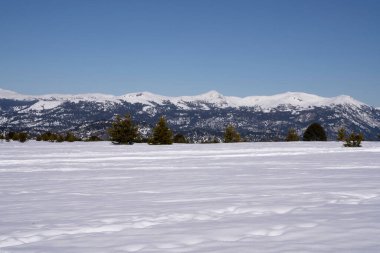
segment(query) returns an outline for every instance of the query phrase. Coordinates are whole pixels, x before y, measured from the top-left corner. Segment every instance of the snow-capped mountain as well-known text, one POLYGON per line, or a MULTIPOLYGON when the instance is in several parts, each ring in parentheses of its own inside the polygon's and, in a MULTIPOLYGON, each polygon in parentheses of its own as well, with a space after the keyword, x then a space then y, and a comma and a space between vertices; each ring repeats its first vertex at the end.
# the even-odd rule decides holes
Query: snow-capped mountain
MULTIPOLYGON (((304 109, 319 106, 328 106, 348 104, 359 106, 366 105, 346 95, 330 98, 326 98, 310 94, 298 92, 288 92, 281 94, 270 96, 249 96, 244 98, 229 96, 224 96, 216 91, 212 91, 196 96, 186 96, 172 97, 157 95, 149 92, 131 93, 120 96, 107 95, 103 94, 85 94, 73 95, 53 94, 37 96, 24 95, 11 91, 0 89, 0 99, 8 99, 29 101, 33 101, 37 100, 51 108, 58 106, 59 103, 70 102, 88 101, 97 102, 118 103, 127 102, 132 104, 155 105, 161 105, 170 103, 178 107, 187 108, 188 104, 201 104, 206 105, 204 109, 217 106, 221 108, 258 107, 265 109, 275 108, 282 105, 290 105, 299 109, 304 109)), ((34 109, 39 109, 36 105, 34 109)))
POLYGON ((212 136, 221 136, 227 124, 234 124, 242 134, 251 140, 269 140, 282 139, 290 127, 296 128, 301 134, 305 127, 315 121, 322 123, 328 133, 330 139, 334 139, 337 129, 343 126, 349 130, 363 132, 368 139, 375 139, 380 130, 380 113, 379 109, 367 105, 348 96, 342 96, 327 98, 300 92, 291 92, 270 96, 251 96, 242 98, 222 95, 214 90, 201 95, 172 97, 158 95, 148 92, 131 93, 119 96, 100 94, 87 94, 71 95, 53 94, 36 96, 30 95, 24 95, 11 91, 0 89, 0 130, 20 129, 31 132, 52 131, 72 131, 82 135, 95 132, 104 133, 115 114, 123 114, 130 113, 143 130, 147 133, 161 115, 165 115, 173 130, 190 136, 195 140, 203 139, 212 136))

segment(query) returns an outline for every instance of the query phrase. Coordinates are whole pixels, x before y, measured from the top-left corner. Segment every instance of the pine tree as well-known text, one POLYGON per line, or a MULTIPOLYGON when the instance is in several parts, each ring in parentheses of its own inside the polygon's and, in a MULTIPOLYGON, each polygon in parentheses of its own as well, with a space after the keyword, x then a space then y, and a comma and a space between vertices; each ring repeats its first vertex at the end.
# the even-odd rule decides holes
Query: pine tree
POLYGON ((134 124, 130 115, 126 115, 124 119, 123 119, 118 115, 117 115, 114 122, 113 122, 111 127, 108 129, 109 137, 110 135, 110 140, 115 144, 133 144, 138 136, 138 129, 134 124))
POLYGON ((7 138, 6 138, 9 142, 9 140, 18 141, 19 139, 19 133, 11 131, 7 134, 7 138))
POLYGON ((321 125, 317 123, 313 123, 308 127, 304 133, 303 138, 304 141, 327 141, 327 137, 325 131, 321 125))
POLYGON ((240 142, 240 139, 241 141, 240 135, 232 125, 228 125, 225 130, 224 137, 224 142, 227 143, 240 142))
POLYGON ((17 135, 19 135, 19 141, 23 143, 27 141, 28 135, 28 134, 24 132, 21 132, 17 135))
POLYGON ((346 147, 361 147, 361 143, 364 139, 364 138, 363 134, 361 134, 351 133, 346 139, 346 143, 343 145, 346 147))
POLYGON ((153 130, 153 134, 149 140, 148 142, 149 144, 158 145, 169 145, 173 143, 173 136, 172 132, 167 125, 167 123, 164 117, 160 117, 160 118, 153 130))
POLYGON ((346 138, 346 131, 344 127, 340 127, 342 128, 339 128, 337 135, 337 140, 340 141, 344 141, 346 138))
POLYGON ((288 132, 287 136, 285 140, 289 142, 292 141, 299 141, 300 139, 295 129, 294 128, 290 128, 288 131, 288 132))

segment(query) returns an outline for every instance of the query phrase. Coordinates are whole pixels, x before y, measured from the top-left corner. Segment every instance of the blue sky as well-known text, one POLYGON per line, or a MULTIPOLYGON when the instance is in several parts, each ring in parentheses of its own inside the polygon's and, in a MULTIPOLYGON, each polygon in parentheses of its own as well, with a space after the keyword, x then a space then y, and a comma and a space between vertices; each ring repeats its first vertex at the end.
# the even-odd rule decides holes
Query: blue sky
POLYGON ((248 0, 129 0, 45 0, 0 0, 0 87, 28 94, 59 93, 78 93, 99 92, 120 95, 128 92, 147 91, 169 96, 198 94, 211 90, 216 90, 226 95, 242 96, 255 95, 270 95, 288 91, 301 91, 323 96, 350 95, 371 105, 380 106, 380 1, 374 0, 264 0, 260 1, 248 0))

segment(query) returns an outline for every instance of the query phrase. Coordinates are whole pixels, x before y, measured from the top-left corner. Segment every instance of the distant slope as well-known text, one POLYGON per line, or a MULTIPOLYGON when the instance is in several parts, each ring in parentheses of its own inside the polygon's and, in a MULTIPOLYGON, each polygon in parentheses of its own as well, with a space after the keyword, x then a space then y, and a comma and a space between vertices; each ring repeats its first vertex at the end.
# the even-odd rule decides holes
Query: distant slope
POLYGON ((135 121, 139 123, 142 131, 147 135, 159 116, 165 115, 174 131, 183 133, 198 141, 213 137, 221 137, 223 131, 227 124, 234 124, 243 135, 250 140, 282 140, 290 127, 296 128, 301 134, 307 125, 316 121, 321 123, 326 129, 330 139, 334 139, 338 128, 344 126, 350 131, 359 131, 364 133, 367 139, 375 139, 379 133, 380 123, 380 109, 367 105, 348 96, 342 96, 327 98, 300 92, 291 92, 270 96, 251 96, 242 98, 222 95, 214 90, 197 96, 168 97, 147 92, 131 93, 119 96, 100 94, 89 94, 69 95, 55 94, 35 96, 18 94, 16 92, 0 89, 0 130, 20 129, 37 133, 43 131, 72 131, 82 135, 88 135, 93 133, 104 134, 115 114, 122 114, 131 113, 135 121))

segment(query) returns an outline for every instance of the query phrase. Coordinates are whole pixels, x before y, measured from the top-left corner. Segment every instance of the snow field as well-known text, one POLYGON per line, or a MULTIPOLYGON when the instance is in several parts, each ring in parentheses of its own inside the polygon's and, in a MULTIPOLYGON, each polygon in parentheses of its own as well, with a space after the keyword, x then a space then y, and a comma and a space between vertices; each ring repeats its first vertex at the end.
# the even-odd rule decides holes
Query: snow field
POLYGON ((334 142, 320 143, 253 143, 156 146, 137 144, 130 146, 113 145, 108 142, 90 143, 47 143, 31 141, 23 144, 16 142, 0 142, 0 252, 174 252, 344 252, 380 252, 380 142, 365 142, 362 148, 343 148, 341 143, 334 142))

